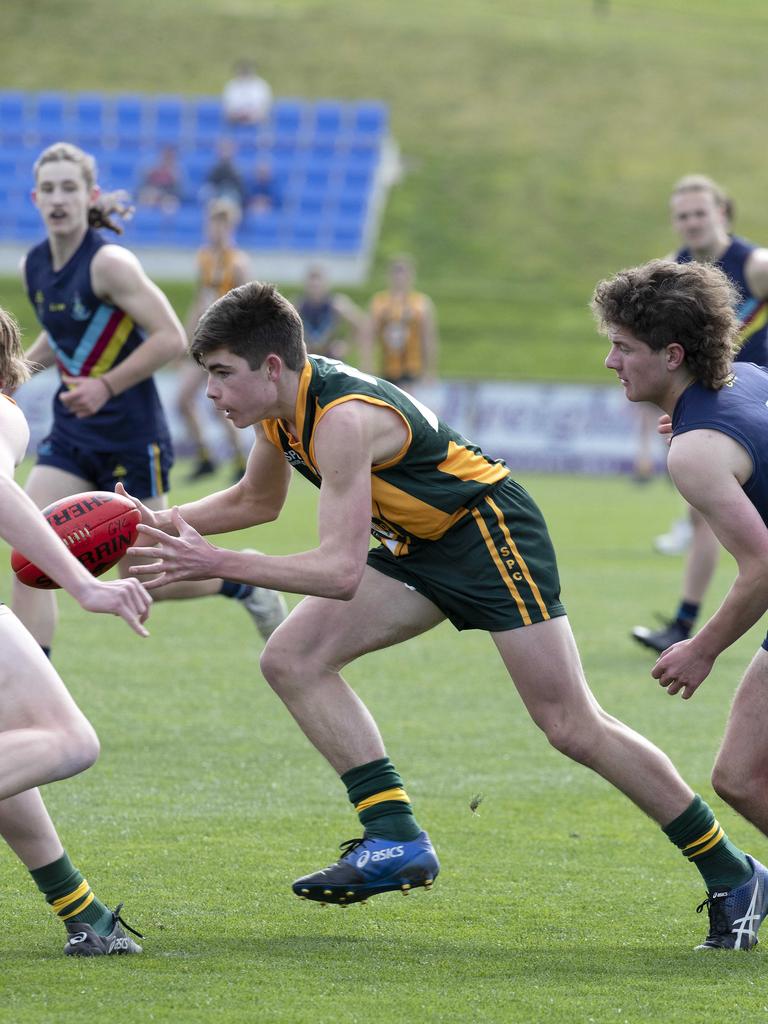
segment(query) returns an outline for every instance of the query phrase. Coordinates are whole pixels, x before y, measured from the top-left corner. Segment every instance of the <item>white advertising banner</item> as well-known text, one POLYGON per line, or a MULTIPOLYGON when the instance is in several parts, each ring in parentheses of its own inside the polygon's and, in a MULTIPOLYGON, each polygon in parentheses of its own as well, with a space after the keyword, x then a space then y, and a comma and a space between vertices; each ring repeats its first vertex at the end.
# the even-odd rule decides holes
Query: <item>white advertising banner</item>
MULTIPOLYGON (((593 386, 578 384, 521 383, 490 381, 444 381, 412 388, 415 396, 492 458, 503 458, 514 471, 529 471, 609 474, 632 471, 639 437, 639 410, 625 399, 621 386, 593 386)), ((18 391, 16 398, 28 418, 32 432, 30 455, 50 428, 52 401, 58 378, 51 369, 36 376, 18 391)), ((177 376, 173 371, 165 370, 155 375, 179 456, 191 453, 176 407, 177 376)), ((217 415, 201 394, 200 407, 207 423, 210 446, 214 452, 224 447, 224 434, 217 415)), ((655 441, 654 455, 659 468, 663 467, 665 455, 663 442, 655 441)))

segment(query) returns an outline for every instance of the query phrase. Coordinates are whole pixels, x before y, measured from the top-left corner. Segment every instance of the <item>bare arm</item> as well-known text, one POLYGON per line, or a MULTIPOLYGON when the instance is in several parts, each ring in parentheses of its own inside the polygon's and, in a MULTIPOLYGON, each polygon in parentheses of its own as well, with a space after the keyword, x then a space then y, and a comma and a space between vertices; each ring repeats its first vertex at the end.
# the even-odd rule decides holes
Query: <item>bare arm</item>
POLYGON ((721 606, 694 638, 675 645, 662 655, 652 673, 672 694, 683 688, 685 697, 689 697, 708 674, 716 658, 758 621, 768 608, 768 529, 759 514, 742 489, 742 485, 751 475, 751 460, 746 450, 729 437, 716 431, 698 430, 675 437, 671 445, 668 463, 670 474, 683 497, 704 516, 720 542, 736 559, 738 574, 721 606))
MULTIPOLYGON (((260 425, 255 426, 255 440, 250 452, 244 476, 233 486, 180 507, 181 517, 200 534, 229 533, 275 520, 283 507, 290 482, 291 471, 282 453, 268 441, 260 425)), ((118 483, 116 490, 131 499, 142 514, 142 524, 170 534, 176 533, 170 509, 155 511, 148 508, 138 499, 128 494, 122 484, 118 483)))
POLYGON ((122 362, 110 370, 107 375, 112 392, 118 394, 149 377, 158 369, 184 352, 186 347, 183 329, 166 296, 146 275, 135 256, 126 249, 116 246, 104 246, 97 254, 92 263, 92 285, 96 294, 125 312, 146 335, 144 342, 122 362))
POLYGON ((751 291, 758 298, 763 300, 768 298, 768 248, 759 248, 752 251, 745 266, 745 277, 751 291))
POLYGON ((40 511, 29 497, 12 479, 19 431, 26 428, 20 411, 9 405, 0 410, 0 536, 10 545, 23 554, 74 597, 84 609, 119 615, 141 636, 149 635, 142 625, 148 615, 151 599, 144 589, 133 580, 121 580, 108 583, 98 581, 70 553, 62 541, 49 526, 40 511))
POLYGON ((135 256, 127 250, 113 245, 108 245, 99 250, 92 262, 91 275, 93 290, 98 297, 124 311, 146 335, 144 341, 124 360, 99 377, 73 377, 63 374, 62 378, 70 390, 61 394, 60 399, 79 419, 95 414, 112 397, 148 378, 164 364, 182 355, 187 348, 182 326, 164 294, 145 274, 135 256))
MULTIPOLYGON (((135 567, 132 571, 140 575, 162 574, 147 585, 152 587, 182 579, 226 578, 284 591, 347 600, 354 596, 364 571, 370 536, 371 495, 371 472, 377 435, 376 420, 361 403, 351 402, 339 406, 326 415, 318 427, 315 436, 316 459, 323 478, 318 513, 319 546, 311 550, 287 556, 271 556, 228 551, 208 544, 176 515, 172 523, 179 529, 179 538, 164 537, 151 530, 142 531, 160 542, 156 548, 136 549, 137 554, 158 557, 154 563, 135 567)), ((194 514, 194 505, 186 507, 194 514)))

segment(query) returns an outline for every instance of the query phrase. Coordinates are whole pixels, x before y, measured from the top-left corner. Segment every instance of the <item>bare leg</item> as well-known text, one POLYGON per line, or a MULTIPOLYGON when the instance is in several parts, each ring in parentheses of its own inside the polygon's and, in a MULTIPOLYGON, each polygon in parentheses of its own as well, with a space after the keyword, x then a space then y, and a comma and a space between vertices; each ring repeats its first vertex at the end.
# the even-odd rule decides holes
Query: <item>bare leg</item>
POLYGON ((38 790, 34 789, 0 801, 0 834, 14 852, 30 871, 51 864, 63 855, 64 850, 38 790))
POLYGON ((0 648, 3 652, 0 668, 0 801, 36 786, 82 772, 95 762, 99 751, 98 741, 92 728, 79 710, 56 672, 35 641, 8 607, 0 607, 0 648))
POLYGON ((760 648, 755 655, 737 690, 727 724, 724 738, 713 769, 712 781, 716 792, 736 810, 766 835, 768 835, 768 652, 760 648))
POLYGON ((340 675, 341 668, 362 654, 387 647, 431 629, 445 617, 428 599, 370 568, 366 568, 362 583, 351 602, 312 597, 305 598, 271 637, 262 655, 261 664, 263 675, 283 701, 307 737, 339 774, 385 756, 385 749, 376 723, 365 706, 340 675))
POLYGON ((693 528, 693 536, 686 562, 683 586, 683 599, 688 602, 700 604, 704 597, 714 575, 719 558, 720 550, 719 542, 703 517, 697 510, 691 508, 689 511, 693 528))
POLYGON ((550 743, 568 757, 591 768, 624 793, 640 808, 662 826, 669 824, 690 805, 695 795, 678 774, 669 758, 645 738, 605 712, 599 705, 588 687, 568 620, 562 617, 519 629, 493 634, 494 641, 526 707, 534 721, 545 733, 550 743))

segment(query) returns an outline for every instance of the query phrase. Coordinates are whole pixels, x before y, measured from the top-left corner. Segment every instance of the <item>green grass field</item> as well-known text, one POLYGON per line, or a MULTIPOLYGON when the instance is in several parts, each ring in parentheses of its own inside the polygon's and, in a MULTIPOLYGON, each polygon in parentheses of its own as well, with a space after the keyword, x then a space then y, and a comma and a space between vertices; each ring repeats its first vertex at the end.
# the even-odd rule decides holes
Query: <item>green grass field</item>
MULTIPOLYGON (((722 180, 736 200, 738 230, 768 245, 768 210, 764 201, 760 138, 767 82, 768 10, 760 0, 610 0, 608 16, 596 15, 594 0, 479 0, 471 5, 455 0, 358 0, 284 0, 280 3, 194 0, 133 0, 129 9, 113 0, 76 0, 63 11, 57 0, 6 0, 3 9, 5 87, 161 92, 218 93, 238 56, 251 55, 279 95, 380 97, 390 104, 393 128, 410 171, 391 197, 370 285, 354 294, 362 301, 381 285, 385 260, 401 250, 414 252, 421 269, 421 284, 435 297, 443 336, 441 371, 448 376, 601 380, 602 342, 596 338, 586 303, 598 278, 673 249, 665 205, 673 181, 686 172, 704 172, 722 180)), ((0 302, 14 309, 31 333, 33 320, 18 286, 0 281, 0 302)), ((170 289, 180 311, 189 303, 189 288, 170 289)))
MULTIPOLYGON (((75 963, 61 956, 62 932, 19 864, 6 852, 0 877, 2 904, 0 1022, 33 1024, 118 1015, 140 1021, 310 1022, 369 1021, 627 1022, 756 1021, 766 1017, 763 952, 708 956, 691 952, 707 925, 694 911, 704 892, 698 875, 652 824, 605 783, 551 750, 526 715, 485 634, 457 634, 446 624, 410 644, 366 658, 347 673, 380 722, 391 753, 441 854, 444 869, 432 893, 390 894, 345 911, 298 902, 288 889, 292 878, 331 860, 337 843, 356 834, 356 820, 334 775, 305 741, 258 673, 259 642, 243 612, 220 599, 154 607, 149 641, 136 639, 119 622, 87 615, 64 598, 55 662, 102 737, 102 758, 85 776, 47 788, 47 799, 68 848, 104 899, 126 901, 125 917, 147 935, 143 957, 75 963), (468 807, 477 792, 485 796, 476 815, 468 807)), ((757 628, 724 657, 691 703, 670 699, 649 677, 650 659, 627 638, 630 626, 672 606, 682 563, 651 554, 650 539, 678 508, 671 489, 663 480, 641 488, 621 480, 543 477, 525 480, 547 515, 559 553, 565 598, 589 678, 602 703, 666 749, 736 840, 761 857, 766 842, 713 797, 707 778, 733 689, 761 634, 757 628)), ((233 546, 256 544, 275 554, 301 549, 314 543, 314 491, 297 479, 281 521, 227 540, 233 546)), ((731 569, 723 560, 711 601, 724 592, 731 569)), ((177 501, 194 493, 181 487, 177 501)))

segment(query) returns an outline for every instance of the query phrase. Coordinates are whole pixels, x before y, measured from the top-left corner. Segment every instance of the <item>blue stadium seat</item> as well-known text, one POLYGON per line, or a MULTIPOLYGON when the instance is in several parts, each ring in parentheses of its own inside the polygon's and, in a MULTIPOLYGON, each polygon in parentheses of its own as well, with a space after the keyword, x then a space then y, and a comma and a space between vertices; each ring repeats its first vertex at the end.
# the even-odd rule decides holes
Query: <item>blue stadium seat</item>
POLYGON ((306 109, 306 105, 303 100, 282 98, 275 101, 271 113, 271 124, 277 138, 296 135, 301 128, 306 109))
POLYGON ((103 145, 105 137, 105 117, 104 113, 105 101, 101 94, 86 93, 75 96, 71 119, 71 129, 72 135, 79 145, 87 149, 103 145))
POLYGON ((170 245, 173 229, 174 217, 154 208, 148 207, 139 207, 125 234, 131 239, 129 244, 152 245, 170 245))
POLYGON ((13 214, 13 237, 20 240, 27 241, 42 238, 44 234, 44 229, 38 212, 28 198, 25 204, 20 204, 13 214))
POLYGON ((314 118, 312 126, 315 138, 333 139, 341 132, 347 112, 346 106, 342 101, 322 100, 316 102, 313 110, 314 118))
POLYGON ((322 165, 311 164, 306 168, 304 180, 307 188, 324 190, 328 188, 332 175, 332 169, 330 164, 322 165))
POLYGON ((388 126, 388 111, 385 104, 375 101, 362 101, 354 105, 351 123, 351 129, 358 137, 363 136, 375 139, 385 136, 388 126))
POLYGON ((362 167, 351 166, 345 169, 342 180, 344 190, 353 191, 359 193, 366 192, 370 189, 373 178, 373 169, 362 167))
POLYGON ((182 162, 183 178, 185 193, 191 197, 196 196, 216 160, 216 153, 196 153, 186 155, 182 162))
POLYGON ((307 217, 317 216, 321 214, 327 202, 327 195, 325 190, 310 190, 302 192, 298 205, 299 212, 302 217, 309 216, 307 217))
POLYGON ((112 130, 117 145, 137 145, 144 136, 145 105, 143 97, 136 95, 121 95, 116 98, 113 108, 113 117, 112 130))
POLYGON ((221 102, 218 98, 202 98, 193 102, 191 114, 191 134, 193 141, 202 137, 208 139, 218 137, 224 134, 225 124, 221 102))
POLYGON ((185 247, 196 248, 202 243, 204 232, 204 217, 203 208, 198 205, 182 205, 174 216, 171 228, 171 239, 174 244, 185 247))
POLYGON ((330 238, 330 246, 333 251, 338 252, 352 252, 359 251, 362 245, 363 237, 363 224, 357 221, 347 222, 339 222, 333 227, 330 238))
POLYGON ((181 140, 183 134, 186 109, 185 104, 181 97, 173 96, 161 96, 155 100, 150 117, 150 134, 155 143, 159 145, 178 145, 181 140))
POLYGON ((338 199, 337 204, 338 213, 345 218, 354 218, 361 220, 365 215, 367 208, 368 197, 367 193, 362 194, 346 193, 342 193, 338 199))
POLYGON ((303 252, 315 252, 323 248, 321 227, 318 221, 302 221, 294 224, 289 230, 287 236, 287 247, 293 250, 303 252))
POLYGON ((26 94, 19 91, 0 90, 0 139, 4 146, 8 144, 20 144, 24 136, 25 124, 26 94))
POLYGON ((258 215, 248 214, 244 220, 238 233, 239 244, 246 248, 266 250, 278 249, 279 244, 281 220, 280 215, 267 213, 258 215))
POLYGON ((65 138, 70 127, 68 116, 69 110, 69 97, 65 94, 53 92, 42 92, 32 98, 30 117, 31 127, 38 140, 38 144, 44 146, 65 138))
POLYGON ((138 165, 136 159, 131 156, 110 155, 100 162, 100 169, 101 183, 111 189, 123 188, 134 194, 139 182, 138 165))

